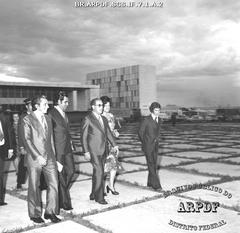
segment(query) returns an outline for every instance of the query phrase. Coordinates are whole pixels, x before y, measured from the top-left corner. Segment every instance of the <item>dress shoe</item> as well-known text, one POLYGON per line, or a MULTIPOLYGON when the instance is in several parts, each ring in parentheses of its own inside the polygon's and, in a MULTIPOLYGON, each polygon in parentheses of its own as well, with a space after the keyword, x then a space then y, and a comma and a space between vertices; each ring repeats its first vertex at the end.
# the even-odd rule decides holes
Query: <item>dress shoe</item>
POLYGON ((17 189, 22 189, 22 185, 21 184, 17 184, 17 188, 16 186, 17 189))
POLYGON ((40 217, 32 217, 29 219, 36 223, 44 223, 44 220, 40 217))
POLYGON ((74 209, 71 207, 63 207, 64 210, 68 211, 74 209))
POLYGON ((107 193, 109 193, 109 191, 114 195, 119 195, 119 192, 116 191, 111 189, 107 184, 106 190, 107 188, 107 193))
POLYGON ((3 206, 8 204, 5 202, 0 202, 0 206, 3 206))
POLYGON ((107 196, 107 193, 104 192, 104 196, 107 196))
POLYGON ((61 221, 61 219, 60 219, 54 214, 46 214, 45 212, 44 217, 45 219, 49 219, 52 221, 50 222, 57 223, 61 221))
POLYGON ((103 201, 95 201, 98 203, 104 205, 108 204, 109 203, 105 200, 101 200, 103 201))
POLYGON ((93 195, 90 195, 89 198, 90 200, 94 200, 95 199, 93 195))
POLYGON ((162 187, 157 187, 159 188, 152 188, 156 191, 163 191, 162 187))

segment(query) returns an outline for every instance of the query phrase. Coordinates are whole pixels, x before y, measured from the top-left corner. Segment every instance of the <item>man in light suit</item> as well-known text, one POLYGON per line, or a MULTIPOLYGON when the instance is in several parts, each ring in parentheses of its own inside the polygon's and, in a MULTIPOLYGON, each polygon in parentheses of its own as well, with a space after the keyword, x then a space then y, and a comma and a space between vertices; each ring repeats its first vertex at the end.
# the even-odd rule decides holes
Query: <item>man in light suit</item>
POLYGON ((54 223, 62 221, 55 215, 59 213, 58 198, 58 187, 57 166, 55 156, 54 146, 53 142, 52 125, 51 121, 47 115, 44 114, 47 112, 48 106, 48 102, 44 94, 39 96, 35 97, 32 101, 33 112, 23 118, 23 139, 24 147, 27 152, 26 158, 29 177, 28 198, 28 211, 30 219, 36 223, 41 223, 45 221, 41 218, 42 214, 41 193, 39 186, 40 186, 40 178, 41 172, 43 172, 48 186, 47 193, 46 207, 44 215, 44 219, 49 219, 54 223))
POLYGON ((9 159, 13 156, 13 148, 15 148, 16 143, 15 138, 13 133, 12 135, 13 130, 11 128, 10 122, 6 119, 2 112, 0 114, 0 206, 7 205, 7 204, 8 203, 4 202, 5 196, 5 190, 4 171, 4 162, 6 158, 10 158, 9 159))
POLYGON ((159 116, 161 107, 159 103, 155 102, 153 102, 150 107, 149 109, 151 113, 150 115, 143 119, 143 120, 140 125, 139 132, 138 132, 140 140, 142 143, 142 148, 144 153, 145 153, 148 169, 148 175, 147 186, 159 191, 162 190, 158 174, 158 163, 157 165, 158 157, 158 150, 160 134, 161 124, 159 116))
POLYGON ((65 210, 71 210, 72 208, 71 199, 69 190, 71 181, 75 171, 74 163, 72 151, 72 143, 70 133, 68 117, 67 118, 66 112, 69 102, 68 97, 66 93, 62 91, 60 91, 55 99, 55 106, 48 113, 48 114, 52 121, 53 129, 54 142, 56 154, 56 159, 63 167, 61 171, 59 171, 59 206, 65 210))
POLYGON ((92 100, 90 104, 93 111, 87 115, 84 119, 82 126, 82 144, 84 155, 86 160, 90 160, 93 167, 92 184, 92 191, 90 195, 90 200, 94 200, 101 204, 108 204, 104 198, 104 166, 106 157, 107 149, 108 149, 107 142, 111 143, 114 148, 115 152, 118 153, 118 147, 115 142, 114 138, 108 125, 107 119, 103 116, 101 116, 103 109, 103 104, 100 98, 96 98, 92 100))

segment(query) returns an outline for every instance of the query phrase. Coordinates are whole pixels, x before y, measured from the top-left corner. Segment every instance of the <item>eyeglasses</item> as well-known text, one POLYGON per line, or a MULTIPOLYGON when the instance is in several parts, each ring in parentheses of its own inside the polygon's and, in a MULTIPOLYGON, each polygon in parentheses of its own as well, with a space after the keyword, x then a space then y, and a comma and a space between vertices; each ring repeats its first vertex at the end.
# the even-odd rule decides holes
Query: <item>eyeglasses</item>
POLYGON ((102 107, 104 105, 102 104, 98 104, 94 106, 102 107))

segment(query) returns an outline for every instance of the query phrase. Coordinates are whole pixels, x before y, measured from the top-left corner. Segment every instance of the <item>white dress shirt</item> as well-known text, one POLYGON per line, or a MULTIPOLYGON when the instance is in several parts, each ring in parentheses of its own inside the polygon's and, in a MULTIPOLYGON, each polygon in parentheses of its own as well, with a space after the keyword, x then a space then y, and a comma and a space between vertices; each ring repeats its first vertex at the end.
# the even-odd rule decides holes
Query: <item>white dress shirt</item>
POLYGON ((151 115, 154 121, 156 121, 158 124, 158 119, 159 121, 158 117, 151 113, 151 115))
MULTIPOLYGON (((0 120, 0 130, 4 136, 2 125, 2 122, 0 120)), ((0 146, 4 145, 5 143, 5 139, 3 138, 0 142, 0 146)))

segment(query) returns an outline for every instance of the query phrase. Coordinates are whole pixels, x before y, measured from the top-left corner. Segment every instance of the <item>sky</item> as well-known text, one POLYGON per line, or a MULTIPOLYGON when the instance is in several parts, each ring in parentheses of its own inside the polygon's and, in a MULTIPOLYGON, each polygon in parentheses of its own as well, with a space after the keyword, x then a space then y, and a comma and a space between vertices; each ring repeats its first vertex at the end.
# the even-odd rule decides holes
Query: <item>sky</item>
POLYGON ((187 106, 239 106, 240 90, 240 1, 232 0, 176 0, 154 1, 159 7, 139 7, 142 1, 134 1, 135 7, 113 7, 113 3, 123 4, 124 1, 108 1, 108 7, 105 1, 85 1, 85 3, 93 2, 104 3, 105 7, 75 7, 77 1, 67 0, 13 0, 9 1, 0 0, 0 81, 42 81, 63 82, 67 81, 85 83, 86 73, 139 64, 156 66, 158 99, 163 105, 172 104, 187 106))

